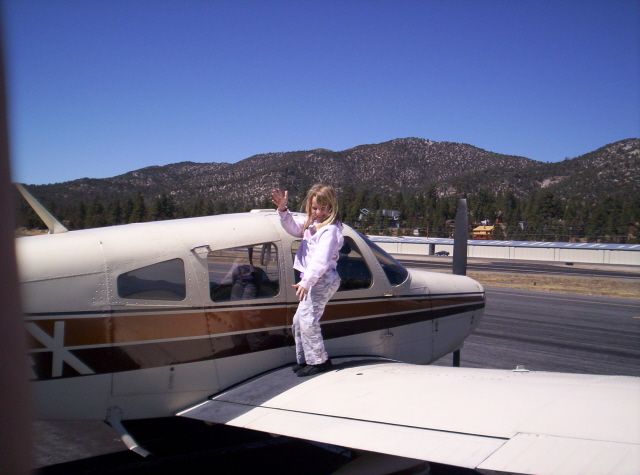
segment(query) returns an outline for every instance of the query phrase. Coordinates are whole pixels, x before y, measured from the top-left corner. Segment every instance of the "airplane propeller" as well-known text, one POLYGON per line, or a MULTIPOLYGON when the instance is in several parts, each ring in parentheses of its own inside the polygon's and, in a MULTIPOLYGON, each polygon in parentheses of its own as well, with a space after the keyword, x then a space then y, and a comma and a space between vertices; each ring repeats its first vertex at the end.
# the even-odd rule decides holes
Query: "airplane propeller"
MULTIPOLYGON (((455 222, 453 254, 453 274, 458 275, 466 275, 467 261, 468 222, 468 210, 466 198, 462 198, 458 200, 455 222)), ((455 367, 460 367, 461 351, 462 350, 458 349, 453 352, 453 360, 452 365, 455 367)))
POLYGON ((466 275, 467 259, 468 224, 468 210, 466 198, 462 198, 458 200, 455 222, 453 254, 453 274, 458 275, 466 275))

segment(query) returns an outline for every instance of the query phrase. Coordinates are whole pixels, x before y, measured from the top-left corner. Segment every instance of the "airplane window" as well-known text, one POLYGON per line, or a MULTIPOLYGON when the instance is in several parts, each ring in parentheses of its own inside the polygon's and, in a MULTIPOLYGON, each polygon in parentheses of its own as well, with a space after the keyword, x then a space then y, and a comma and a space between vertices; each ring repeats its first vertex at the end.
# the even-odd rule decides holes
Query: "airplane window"
MULTIPOLYGON (((343 245, 339 252, 339 257, 337 266, 337 270, 341 279, 341 284, 338 292, 343 291, 369 288, 372 284, 372 274, 363 256, 352 238, 345 236, 343 245)), ((292 245, 292 258, 294 257, 300 245, 300 241, 295 241, 292 245)), ((295 277, 295 282, 300 282, 300 272, 294 269, 295 277)))
POLYGON ((272 243, 263 243, 247 246, 242 246, 208 252, 208 268, 211 299, 216 302, 275 297, 279 292, 279 277, 278 254, 276 245, 272 243))
POLYGON ((394 258, 376 244, 371 241, 365 236, 359 233, 371 249, 382 267, 387 277, 392 285, 399 285, 407 279, 408 275, 408 271, 394 258))
POLYGON ((173 259, 144 267, 119 275, 117 279, 117 288, 118 294, 121 298, 153 300, 164 300, 177 301, 184 300, 186 296, 186 285, 184 263, 181 259, 173 259))

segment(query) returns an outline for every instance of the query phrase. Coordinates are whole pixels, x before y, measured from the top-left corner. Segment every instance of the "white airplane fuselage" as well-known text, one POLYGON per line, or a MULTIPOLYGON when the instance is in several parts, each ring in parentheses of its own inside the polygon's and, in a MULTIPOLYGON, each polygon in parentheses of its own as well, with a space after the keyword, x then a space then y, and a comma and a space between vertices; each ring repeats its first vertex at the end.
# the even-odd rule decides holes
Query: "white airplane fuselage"
MULTIPOLYGON (((290 327, 297 304, 293 258, 298 240, 282 230, 277 213, 265 211, 117 226, 21 238, 16 241, 23 304, 32 366, 32 386, 38 418, 104 420, 114 409, 125 419, 169 416, 219 391, 264 372, 296 361, 290 327), (243 266, 252 274, 236 280, 243 266)), ((404 269, 348 226, 343 226, 346 246, 338 266, 344 284, 325 309, 321 327, 330 356, 376 356, 414 363, 428 363, 460 347, 479 322, 484 308, 484 289, 469 277, 404 269)))

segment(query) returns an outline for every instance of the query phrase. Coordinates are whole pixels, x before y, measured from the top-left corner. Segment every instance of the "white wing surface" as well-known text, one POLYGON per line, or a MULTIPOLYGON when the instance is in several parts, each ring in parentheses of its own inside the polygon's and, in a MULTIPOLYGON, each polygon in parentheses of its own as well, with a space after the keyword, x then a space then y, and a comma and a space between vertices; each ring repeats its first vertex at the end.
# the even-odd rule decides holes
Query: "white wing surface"
POLYGON ((340 363, 332 371, 310 378, 298 378, 288 367, 263 375, 178 414, 186 417, 370 451, 489 471, 524 473, 576 474, 595 473, 640 474, 640 377, 608 376, 439 367, 374 361, 340 363))

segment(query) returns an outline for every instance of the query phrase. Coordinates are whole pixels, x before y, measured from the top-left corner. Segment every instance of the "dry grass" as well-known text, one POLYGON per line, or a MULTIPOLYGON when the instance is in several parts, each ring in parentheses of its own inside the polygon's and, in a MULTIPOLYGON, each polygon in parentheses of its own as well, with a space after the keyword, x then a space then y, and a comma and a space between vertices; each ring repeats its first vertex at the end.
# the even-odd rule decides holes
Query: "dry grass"
POLYGON ((560 292, 589 295, 608 296, 640 299, 640 285, 637 280, 599 277, 561 276, 538 274, 525 274, 490 272, 477 272, 469 271, 468 275, 487 287, 499 287, 514 288, 538 291, 560 292))

